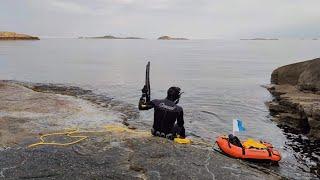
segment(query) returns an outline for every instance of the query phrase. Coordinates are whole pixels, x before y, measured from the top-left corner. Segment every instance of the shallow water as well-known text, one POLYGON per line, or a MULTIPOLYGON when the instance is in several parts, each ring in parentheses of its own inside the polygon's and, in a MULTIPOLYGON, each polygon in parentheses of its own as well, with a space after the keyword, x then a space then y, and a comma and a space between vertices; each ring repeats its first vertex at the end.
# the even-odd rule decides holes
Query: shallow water
MULTIPOLYGON (((39 41, 0 41, 0 79, 7 79, 25 81, 70 84, 93 90, 98 94, 103 94, 136 105, 140 95, 140 90, 144 83, 144 69, 147 61, 151 61, 151 76, 152 98, 163 98, 169 86, 176 85, 182 88, 185 93, 180 102, 185 112, 185 120, 187 131, 194 136, 198 136, 213 142, 216 136, 232 132, 232 118, 240 118, 244 121, 247 131, 238 135, 243 138, 253 137, 271 142, 282 152, 283 159, 278 167, 271 167, 277 172, 288 177, 298 179, 308 179, 315 176, 309 173, 309 166, 313 163, 303 157, 295 156, 292 147, 288 145, 293 141, 287 139, 285 133, 270 121, 269 113, 264 103, 272 98, 262 86, 269 83, 272 70, 282 65, 315 58, 319 55, 320 41, 296 40, 264 41, 252 41, 202 40, 180 41, 134 40, 73 39, 43 39, 39 41)), ((141 112, 141 117, 133 120, 148 125, 152 125, 152 111, 147 112, 141 112)))

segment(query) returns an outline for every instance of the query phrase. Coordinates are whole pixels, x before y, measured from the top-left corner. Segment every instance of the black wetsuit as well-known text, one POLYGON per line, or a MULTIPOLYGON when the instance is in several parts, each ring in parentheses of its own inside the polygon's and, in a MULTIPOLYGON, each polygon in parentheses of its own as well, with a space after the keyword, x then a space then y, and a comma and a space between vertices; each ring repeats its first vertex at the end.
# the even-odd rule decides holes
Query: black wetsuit
POLYGON ((183 114, 183 109, 172 101, 166 98, 167 99, 162 99, 160 100, 156 99, 149 102, 145 103, 143 99, 140 99, 139 106, 139 110, 147 110, 153 108, 154 108, 154 113, 153 134, 156 135, 155 133, 158 132, 165 135, 172 134, 174 138, 177 134, 181 136, 181 137, 185 137, 184 121, 183 114), (178 122, 175 124, 176 120, 178 122))

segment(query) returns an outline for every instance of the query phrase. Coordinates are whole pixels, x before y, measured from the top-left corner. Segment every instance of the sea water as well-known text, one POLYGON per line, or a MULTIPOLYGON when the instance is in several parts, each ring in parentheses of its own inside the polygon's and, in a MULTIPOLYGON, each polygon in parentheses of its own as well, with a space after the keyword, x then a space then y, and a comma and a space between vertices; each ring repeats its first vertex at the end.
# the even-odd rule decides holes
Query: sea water
MULTIPOLYGON (((218 135, 232 133, 232 118, 239 118, 243 120, 247 131, 237 135, 241 138, 251 137, 268 141, 281 151, 283 158, 278 167, 270 167, 277 173, 295 179, 311 178, 315 176, 309 172, 309 167, 320 161, 313 162, 296 153, 290 145, 292 140, 287 139, 287 135, 271 121, 265 102, 273 99, 263 85, 270 84, 270 75, 275 68, 283 65, 315 58, 319 56, 320 41, 302 40, 256 41, 226 40, 198 40, 176 41, 146 40, 119 40, 97 39, 42 39, 38 41, 0 41, 0 79, 6 79, 24 81, 50 83, 60 83, 79 86, 131 104, 136 105, 141 95, 141 89, 144 85, 145 67, 147 61, 151 61, 150 81, 151 79, 152 98, 165 98, 167 89, 171 86, 179 86, 184 92, 179 104, 184 108, 184 116, 187 133, 207 140, 213 143, 218 135)), ((141 117, 134 120, 145 126, 152 126, 153 110, 141 113, 141 117)))

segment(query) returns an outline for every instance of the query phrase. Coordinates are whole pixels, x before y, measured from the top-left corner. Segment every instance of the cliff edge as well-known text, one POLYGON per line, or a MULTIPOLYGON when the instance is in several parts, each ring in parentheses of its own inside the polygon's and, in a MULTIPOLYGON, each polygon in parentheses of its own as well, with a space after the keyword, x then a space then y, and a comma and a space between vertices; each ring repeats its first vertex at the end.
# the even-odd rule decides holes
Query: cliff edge
POLYGON ((288 65, 278 68, 272 72, 271 79, 272 85, 268 89, 270 93, 274 96, 274 100, 268 104, 271 115, 275 118, 273 119, 278 122, 280 126, 285 126, 290 128, 294 132, 298 134, 300 133, 305 134, 312 140, 320 141, 320 58, 315 59, 288 65))
POLYGON ((271 76, 271 83, 279 85, 289 84, 287 85, 297 86, 300 90, 305 91, 303 90, 312 91, 318 93, 320 92, 320 58, 319 58, 311 60, 297 63, 288 65, 278 68, 274 70, 271 76))

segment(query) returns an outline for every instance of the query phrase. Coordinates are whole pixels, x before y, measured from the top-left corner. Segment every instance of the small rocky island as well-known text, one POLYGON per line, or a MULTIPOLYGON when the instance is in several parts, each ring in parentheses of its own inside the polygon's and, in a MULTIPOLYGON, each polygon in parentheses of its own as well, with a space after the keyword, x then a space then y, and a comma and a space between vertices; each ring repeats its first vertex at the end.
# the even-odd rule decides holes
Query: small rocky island
POLYGON ((118 37, 110 35, 106 35, 106 36, 89 37, 79 37, 79 39, 142 39, 144 38, 136 37, 118 37))
POLYGON ((178 38, 167 36, 162 36, 157 39, 159 40, 188 40, 190 39, 184 38, 178 38))
POLYGON ((255 40, 259 41, 270 40, 280 40, 277 38, 254 38, 250 39, 239 39, 242 40, 255 40))
POLYGON ((306 134, 311 140, 320 141, 320 58, 311 60, 288 65, 278 68, 272 72, 271 79, 272 84, 268 89, 274 97, 273 101, 269 103, 270 114, 273 115, 275 121, 281 125, 290 128, 293 132, 298 133, 306 134))
POLYGON ((38 37, 27 35, 25 34, 21 34, 13 32, 0 32, 0 40, 40 40, 40 38, 38 37))

